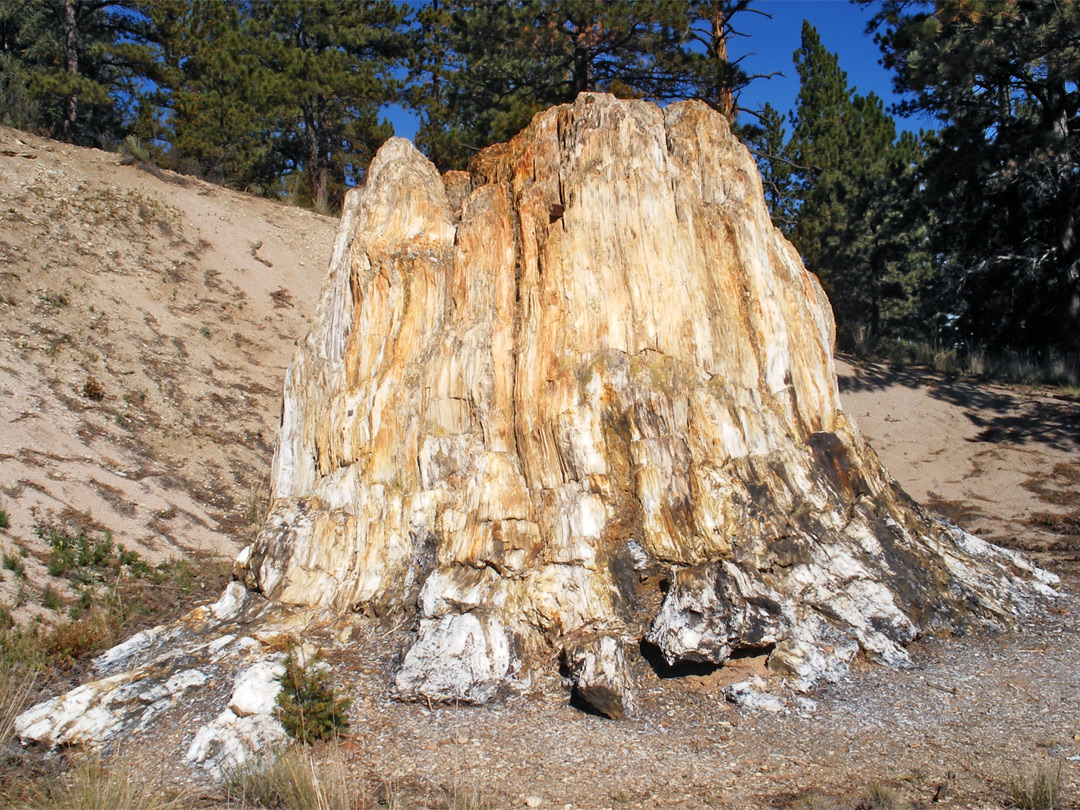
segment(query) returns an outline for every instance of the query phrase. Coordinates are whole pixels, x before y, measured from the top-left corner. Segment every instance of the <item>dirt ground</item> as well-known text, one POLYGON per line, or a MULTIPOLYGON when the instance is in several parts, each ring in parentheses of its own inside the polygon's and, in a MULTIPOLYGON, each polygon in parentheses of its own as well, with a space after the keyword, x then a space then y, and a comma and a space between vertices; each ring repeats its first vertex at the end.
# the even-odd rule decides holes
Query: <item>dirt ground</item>
MULTIPOLYGON (((994 542, 1024 550, 1062 577, 1062 598, 1006 635, 926 639, 913 644, 913 667, 901 671, 866 665, 779 713, 748 713, 724 701, 721 685, 763 670, 761 660, 740 659, 715 672, 672 678, 639 662, 639 709, 629 721, 611 722, 573 709, 554 670, 529 690, 486 707, 445 707, 395 703, 386 696, 395 637, 368 626, 347 657, 330 658, 340 682, 353 698, 352 729, 333 752, 370 785, 373 802, 388 790, 409 795, 408 806, 599 808, 790 807, 818 793, 855 807, 872 787, 887 787, 915 807, 990 808, 1005 805, 1010 781, 1043 767, 1061 775, 1064 808, 1080 806, 1080 402, 1051 392, 1005 387, 840 358, 841 398, 888 468, 913 497, 994 542)), ((157 559, 180 554, 231 555, 253 530, 264 502, 284 369, 313 309, 337 223, 330 219, 201 183, 121 165, 118 155, 73 148, 0 128, 0 504, 11 518, 0 539, 4 555, 27 549, 26 581, 3 571, 0 600, 24 617, 43 610, 19 594, 48 582, 34 525, 49 520, 81 522, 157 559)), ((193 733, 181 709, 139 745, 156 758, 167 740, 182 747, 193 733)), ((203 806, 225 806, 221 789, 185 771, 203 806)))
POLYGON ((1053 391, 951 378, 917 368, 896 369, 879 363, 852 364, 849 358, 838 359, 838 374, 842 403, 871 442, 887 468, 914 499, 994 543, 1028 552, 1035 560, 1058 572, 1080 577, 1080 399, 1053 391))

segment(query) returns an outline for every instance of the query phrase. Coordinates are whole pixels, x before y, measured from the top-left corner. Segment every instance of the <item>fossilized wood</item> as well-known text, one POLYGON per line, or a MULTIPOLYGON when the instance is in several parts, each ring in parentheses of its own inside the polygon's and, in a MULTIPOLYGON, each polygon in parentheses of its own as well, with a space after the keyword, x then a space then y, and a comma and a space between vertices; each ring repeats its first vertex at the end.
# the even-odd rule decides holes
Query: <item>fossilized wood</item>
POLYGON ((693 101, 667 107, 584 94, 576 103, 543 112, 518 138, 479 154, 469 175, 441 177, 407 140, 390 140, 373 162, 366 190, 353 194, 318 320, 287 377, 270 520, 240 568, 246 583, 273 600, 334 610, 416 614, 419 631, 394 684, 402 697, 484 701, 549 654, 561 651, 584 694, 603 694, 604 713, 623 714, 627 692, 623 657, 643 636, 669 660, 721 662, 741 650, 771 651, 770 664, 805 685, 840 668, 859 651, 893 664, 907 660, 903 647, 923 629, 1005 617, 1022 587, 1000 573, 1024 564, 997 554, 979 559, 902 494, 840 409, 832 360, 833 321, 821 286, 769 220, 756 167, 720 116, 693 101))

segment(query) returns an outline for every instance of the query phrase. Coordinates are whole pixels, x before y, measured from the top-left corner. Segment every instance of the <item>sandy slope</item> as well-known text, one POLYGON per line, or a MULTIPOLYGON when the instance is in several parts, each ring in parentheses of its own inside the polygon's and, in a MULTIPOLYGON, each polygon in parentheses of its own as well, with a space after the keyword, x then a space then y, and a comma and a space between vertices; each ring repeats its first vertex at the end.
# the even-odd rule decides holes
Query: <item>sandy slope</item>
MULTIPOLYGON (((0 127, 0 506, 8 510, 11 526, 0 537, 5 554, 17 543, 38 548, 32 529, 41 521, 66 521, 112 532, 116 540, 156 560, 192 551, 232 555, 251 528, 251 517, 265 497, 285 367, 312 311, 328 259, 336 221, 169 173, 159 177, 120 163, 118 155, 67 146, 0 127)), ((26 568, 30 583, 40 587, 46 572, 33 553, 26 568)), ((18 583, 9 574, 0 586, 4 602, 12 601, 18 583)))

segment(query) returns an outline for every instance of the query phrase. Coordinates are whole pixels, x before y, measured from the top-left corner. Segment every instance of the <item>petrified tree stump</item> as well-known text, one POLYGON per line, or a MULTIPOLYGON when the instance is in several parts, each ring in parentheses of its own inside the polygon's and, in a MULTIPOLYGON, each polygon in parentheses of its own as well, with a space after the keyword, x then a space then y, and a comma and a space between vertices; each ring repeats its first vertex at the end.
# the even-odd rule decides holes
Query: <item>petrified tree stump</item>
POLYGON ((858 651, 892 664, 906 661, 904 646, 925 628, 1000 617, 1021 595, 1011 559, 931 520, 898 489, 840 408, 832 357, 834 325, 822 288, 769 219, 756 166, 719 115, 694 101, 667 107, 584 94, 573 104, 546 111, 510 143, 485 150, 465 174, 440 175, 407 140, 388 141, 372 164, 366 190, 352 196, 319 314, 288 375, 270 518, 239 566, 244 582, 272 600, 338 611, 416 614, 419 630, 394 683, 399 696, 484 702, 539 660, 560 653, 583 698, 611 717, 626 712, 630 695, 624 660, 644 637, 669 661, 722 662, 736 652, 770 652, 768 664, 804 685, 842 670, 858 651))

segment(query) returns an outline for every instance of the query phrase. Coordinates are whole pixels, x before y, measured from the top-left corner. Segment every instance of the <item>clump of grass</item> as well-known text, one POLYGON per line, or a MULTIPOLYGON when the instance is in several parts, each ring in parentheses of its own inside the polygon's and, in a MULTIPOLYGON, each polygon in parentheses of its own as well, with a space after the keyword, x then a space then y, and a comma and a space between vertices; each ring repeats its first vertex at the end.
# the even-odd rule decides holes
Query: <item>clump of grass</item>
POLYGON ((4 553, 2 560, 3 568, 12 572, 16 579, 24 580, 26 575, 25 572, 25 563, 21 555, 14 551, 4 553))
POLYGON ((812 793, 796 800, 791 806, 791 810, 839 810, 839 805, 836 799, 820 793, 812 793))
POLYGON ((1029 775, 1025 773, 1010 781, 1008 787, 1009 805, 1024 810, 1053 810, 1058 806, 1062 776, 1062 769, 1060 761, 1055 770, 1044 763, 1039 763, 1029 775))
POLYGON ((46 290, 40 299, 48 306, 57 309, 64 307, 68 304, 68 298, 65 292, 54 292, 46 290))
MULTIPOLYGON (((68 610, 69 621, 57 625, 41 637, 40 642, 60 667, 69 665, 79 658, 108 647, 140 617, 163 613, 175 615, 176 606, 199 584, 199 573, 187 560, 179 559, 151 566, 135 552, 116 545, 109 531, 95 536, 84 530, 75 530, 59 524, 42 522, 34 530, 50 547, 47 569, 50 576, 65 578, 76 595, 68 610)), ((62 595, 53 591, 48 607, 59 611, 62 595)))
POLYGON ((493 810, 497 806, 489 801, 481 791, 464 791, 455 789, 450 796, 448 802, 449 810, 493 810))
POLYGON ((58 613, 62 606, 62 600, 58 591, 50 584, 42 591, 41 598, 42 605, 48 609, 58 613))
POLYGON ((5 747, 14 735, 14 719, 28 707, 35 691, 36 674, 25 666, 5 661, 0 661, 0 748, 5 747))
POLYGON ((88 583, 95 580, 102 569, 108 569, 112 561, 114 547, 111 533, 106 532, 97 540, 92 539, 84 530, 74 533, 65 527, 46 523, 39 523, 34 532, 51 547, 47 568, 49 574, 54 577, 67 576, 77 582, 88 583))
POLYGON ((318 764, 311 753, 293 746, 284 750, 247 763, 234 771, 225 773, 225 786, 229 797, 244 807, 252 805, 285 810, 347 810, 364 806, 364 802, 349 789, 348 768, 340 759, 333 755, 318 764))
POLYGON ((865 806, 870 810, 905 810, 908 806, 906 801, 893 789, 887 786, 876 784, 868 788, 865 799, 865 806))
POLYGON ((0 529, 8 529, 10 524, 9 516, 5 508, 0 508, 0 529))
POLYGON ((348 726, 347 710, 350 704, 349 698, 338 696, 333 686, 329 670, 315 659, 304 662, 300 660, 297 649, 293 649, 284 661, 285 670, 280 679, 283 689, 278 693, 276 715, 290 737, 301 743, 309 744, 317 740, 333 739, 346 731, 348 726))
POLYGON ((832 797, 819 792, 810 793, 796 800, 791 806, 793 810, 907 810, 908 804, 894 789, 875 783, 861 793, 846 795, 840 798, 832 797))
POLYGON ((164 792, 154 779, 131 778, 127 768, 118 763, 116 767, 94 755, 88 755, 78 759, 68 773, 58 777, 47 777, 34 787, 31 798, 22 805, 23 810, 116 810, 121 807, 127 810, 178 810, 186 805, 186 798, 182 793, 164 792))
POLYGON ((128 135, 120 146, 121 158, 120 162, 124 165, 131 165, 160 179, 167 179, 156 161, 154 156, 146 143, 133 135, 128 135))

